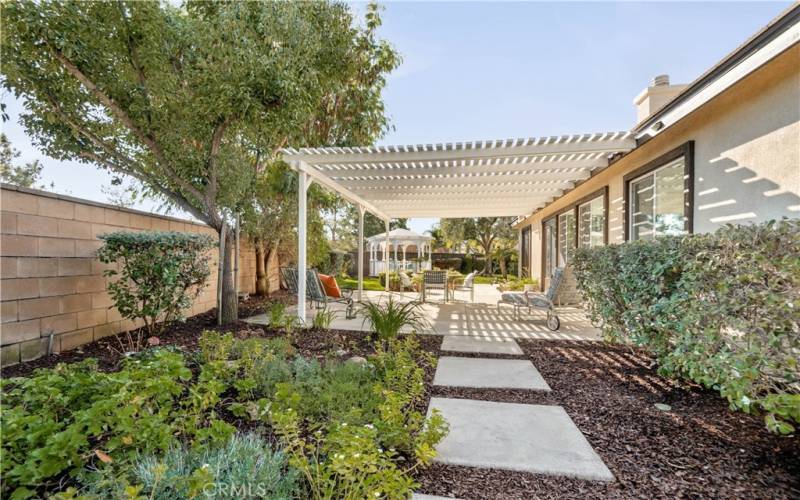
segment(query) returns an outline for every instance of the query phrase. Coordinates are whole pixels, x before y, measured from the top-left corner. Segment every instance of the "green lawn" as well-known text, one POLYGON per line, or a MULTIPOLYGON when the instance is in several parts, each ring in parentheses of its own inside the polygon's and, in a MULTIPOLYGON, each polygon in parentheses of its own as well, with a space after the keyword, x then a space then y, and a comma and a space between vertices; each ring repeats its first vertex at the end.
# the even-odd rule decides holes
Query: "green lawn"
MULTIPOLYGON (((366 277, 365 275, 363 283, 363 289, 366 290, 380 291, 384 290, 384 288, 377 277, 366 277)), ((357 279, 353 278, 348 278, 344 279, 340 277, 337 277, 337 282, 341 288, 349 288, 356 289, 358 285, 357 279)))

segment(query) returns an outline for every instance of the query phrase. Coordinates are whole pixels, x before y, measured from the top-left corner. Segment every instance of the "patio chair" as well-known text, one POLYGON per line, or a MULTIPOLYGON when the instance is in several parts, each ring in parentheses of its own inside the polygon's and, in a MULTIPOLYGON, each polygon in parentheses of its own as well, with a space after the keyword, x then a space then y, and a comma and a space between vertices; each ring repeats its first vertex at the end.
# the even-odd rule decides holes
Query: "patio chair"
POLYGON ((447 271, 425 271, 423 274, 423 280, 421 293, 423 303, 427 297, 428 290, 442 290, 444 297, 444 302, 447 302, 448 295, 447 284, 447 271))
POLYGON ((473 271, 466 276, 462 282, 455 285, 452 290, 453 292, 453 297, 455 300, 455 291, 466 291, 470 292, 470 302, 474 302, 474 295, 475 291, 474 284, 475 277, 481 273, 473 271))
POLYGON ((553 272, 548 290, 545 294, 530 292, 506 292, 502 294, 497 306, 499 311, 501 303, 514 306, 515 319, 519 320, 519 308, 527 308, 529 315, 535 309, 543 309, 547 311, 547 316, 546 323, 548 328, 553 331, 559 330, 560 326, 560 321, 554 310, 554 301, 563 278, 564 271, 564 267, 558 267, 553 272))
POLYGON ((401 282, 401 291, 414 290, 415 288, 412 280, 410 276, 404 271, 400 271, 398 274, 401 282))
MULTIPOLYGON (((341 289, 342 297, 332 297, 327 295, 320 279, 318 272, 314 269, 308 269, 306 275, 306 297, 309 301, 311 307, 324 308, 331 302, 346 304, 346 318, 351 319, 355 318, 354 307, 354 302, 352 296, 353 289, 341 289)), ((281 274, 290 293, 297 293, 298 288, 297 273, 296 268, 281 268, 281 274)))

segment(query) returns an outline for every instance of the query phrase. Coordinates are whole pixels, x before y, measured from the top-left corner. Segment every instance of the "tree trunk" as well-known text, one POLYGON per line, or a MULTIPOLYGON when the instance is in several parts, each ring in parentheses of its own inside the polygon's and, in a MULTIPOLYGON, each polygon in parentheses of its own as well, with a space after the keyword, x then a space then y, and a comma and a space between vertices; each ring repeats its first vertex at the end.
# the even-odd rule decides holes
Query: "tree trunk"
POLYGON ((256 294, 260 296, 267 296, 269 293, 266 269, 266 261, 267 255, 265 254, 263 242, 259 241, 255 244, 256 262, 256 294))
POLYGON ((238 299, 234 282, 234 274, 232 258, 234 251, 235 240, 233 236, 233 232, 230 228, 226 228, 225 243, 225 254, 223 262, 222 291, 222 310, 218 312, 222 325, 234 323, 238 320, 238 299))
POLYGON ((273 285, 273 276, 276 275, 274 279, 277 283, 277 287, 273 291, 280 291, 280 272, 279 252, 280 240, 276 240, 270 245, 265 253, 265 262, 267 282, 268 295, 273 292, 272 283, 273 285), (273 273, 274 268, 277 272, 273 273))
POLYGON ((498 261, 500 272, 504 279, 507 277, 506 266, 506 261, 504 256, 499 256, 498 261))

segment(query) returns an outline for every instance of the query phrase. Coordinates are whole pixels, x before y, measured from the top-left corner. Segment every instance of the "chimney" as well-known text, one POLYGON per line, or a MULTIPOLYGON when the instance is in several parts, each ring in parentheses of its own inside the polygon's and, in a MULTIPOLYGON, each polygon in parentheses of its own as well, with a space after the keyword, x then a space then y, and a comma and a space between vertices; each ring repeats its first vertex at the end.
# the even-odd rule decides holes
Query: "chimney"
POLYGON ((665 104, 671 100, 688 86, 684 84, 670 85, 669 75, 663 74, 654 77, 649 86, 640 93, 633 101, 637 110, 637 125, 651 116, 665 104))

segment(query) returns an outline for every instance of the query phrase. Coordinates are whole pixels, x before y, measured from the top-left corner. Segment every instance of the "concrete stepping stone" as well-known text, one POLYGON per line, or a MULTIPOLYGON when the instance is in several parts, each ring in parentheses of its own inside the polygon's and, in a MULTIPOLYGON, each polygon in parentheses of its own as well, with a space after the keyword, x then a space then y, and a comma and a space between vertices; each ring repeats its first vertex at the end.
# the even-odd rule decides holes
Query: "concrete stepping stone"
POLYGON ((533 390, 550 391, 551 389, 534 366, 529 360, 519 360, 454 357, 444 356, 439 358, 434 378, 433 385, 459 387, 484 388, 525 389, 533 390))
POLYGON ((497 354, 524 355, 523 351, 513 339, 499 339, 486 337, 464 336, 445 336, 441 346, 441 350, 471 353, 486 353, 497 354))
POLYGON ((450 425, 450 432, 437 447, 437 462, 454 465, 511 470, 613 482, 615 478, 562 407, 505 403, 461 399, 431 398, 429 412, 437 408, 450 425))

